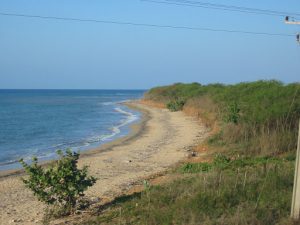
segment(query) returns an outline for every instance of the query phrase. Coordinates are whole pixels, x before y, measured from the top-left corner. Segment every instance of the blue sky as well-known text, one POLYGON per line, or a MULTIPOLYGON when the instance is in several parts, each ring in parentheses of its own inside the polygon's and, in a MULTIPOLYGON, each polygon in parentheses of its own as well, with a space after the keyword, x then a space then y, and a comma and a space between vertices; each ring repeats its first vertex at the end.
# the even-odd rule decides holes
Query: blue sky
MULTIPOLYGON (((154 86, 169 84, 177 82, 199 82, 204 84, 217 82, 226 83, 232 83, 262 79, 276 79, 286 82, 300 82, 300 45, 296 44, 295 37, 285 37, 250 35, 242 34, 160 28, 139 27, 108 24, 35 19, 0 16, 0 88, 46 88, 97 89, 146 89, 154 86)), ((300 31, 300 26, 284 24, 282 17, 258 15, 191 7, 158 4, 133 0, 1 0, 0 7, 0 12, 30 14, 47 16, 68 17, 166 25, 201 27, 277 33, 295 34, 300 31)), ((255 0, 250 1, 230 0, 201 0, 207 2, 300 13, 300 5, 298 0, 267 0, 263 1, 255 0)))

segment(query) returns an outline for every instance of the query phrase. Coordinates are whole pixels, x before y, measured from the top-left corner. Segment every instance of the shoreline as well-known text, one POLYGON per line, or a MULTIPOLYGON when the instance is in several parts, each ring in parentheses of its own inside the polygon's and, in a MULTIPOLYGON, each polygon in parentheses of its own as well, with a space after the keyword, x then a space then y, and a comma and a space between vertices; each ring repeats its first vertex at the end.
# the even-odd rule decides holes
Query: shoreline
MULTIPOLYGON (((195 118, 184 114, 183 112, 171 112, 167 109, 155 108, 141 102, 131 102, 129 107, 134 107, 143 113, 144 115, 139 123, 132 125, 132 129, 130 135, 89 151, 81 156, 78 162, 79 169, 83 166, 88 166, 89 175, 94 176, 98 181, 85 192, 87 198, 92 200, 94 204, 101 204, 110 201, 135 187, 139 181, 151 176, 165 172, 188 157, 190 150, 204 140, 208 134, 208 129, 195 118)), ((22 224, 26 225, 35 224, 42 224, 43 213, 45 208, 45 204, 39 202, 30 190, 25 187, 20 178, 22 173, 12 175, 8 175, 0 179, 0 224, 22 224)))
MULTIPOLYGON (((80 158, 88 157, 92 157, 95 154, 110 151, 115 147, 120 145, 129 144, 140 136, 145 131, 144 129, 147 122, 150 118, 149 113, 144 109, 137 106, 137 104, 139 104, 141 100, 129 100, 129 101, 122 103, 118 103, 124 105, 131 109, 135 110, 141 113, 141 117, 137 122, 130 125, 129 126, 129 130, 128 134, 123 137, 119 137, 114 140, 102 144, 97 147, 94 147, 80 152, 80 158)), ((0 181, 6 178, 16 176, 20 176, 25 175, 25 173, 24 169, 12 169, 10 170, 0 170, 0 181)), ((55 162, 57 160, 53 159, 49 159, 51 160, 46 160, 39 162, 40 165, 45 166, 50 165, 50 164, 55 162)))

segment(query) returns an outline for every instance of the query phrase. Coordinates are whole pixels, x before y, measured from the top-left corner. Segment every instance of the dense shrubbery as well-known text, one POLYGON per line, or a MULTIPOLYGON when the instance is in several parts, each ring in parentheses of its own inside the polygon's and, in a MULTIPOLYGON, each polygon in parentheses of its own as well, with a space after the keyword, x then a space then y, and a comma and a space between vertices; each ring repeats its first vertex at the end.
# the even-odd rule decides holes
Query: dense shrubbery
POLYGON ((49 205, 52 205, 58 209, 62 210, 64 214, 69 214, 74 210, 79 198, 83 196, 86 189, 94 184, 96 180, 95 178, 87 175, 87 169, 86 165, 83 169, 77 169, 77 163, 79 158, 79 154, 71 151, 68 149, 64 155, 62 151, 57 151, 60 158, 54 163, 50 165, 48 169, 46 169, 39 165, 37 158, 33 158, 32 165, 26 164, 22 158, 20 161, 26 172, 29 177, 22 179, 26 186, 33 191, 34 195, 41 201, 49 205))
POLYGON ((229 144, 235 144, 242 147, 245 154, 257 154, 272 155, 296 148, 296 135, 298 127, 298 120, 300 117, 300 83, 295 83, 286 85, 280 82, 271 80, 273 81, 261 81, 246 83, 241 83, 234 85, 225 85, 219 84, 201 85, 196 83, 190 84, 175 84, 171 86, 160 87, 152 89, 144 96, 147 99, 158 101, 166 104, 177 99, 182 99, 186 102, 184 107, 192 107, 203 115, 206 113, 214 114, 216 119, 220 122, 221 129, 219 137, 216 141, 229 144), (202 104, 207 97, 214 105, 213 111, 210 104, 202 104))
POLYGON ((157 101, 167 103, 172 100, 179 99, 185 100, 197 95, 201 92, 199 88, 201 85, 197 83, 193 83, 188 85, 179 83, 178 83, 171 86, 167 86, 154 88, 148 91, 150 92, 146 93, 145 98, 146 98, 157 101))
POLYGON ((185 103, 184 100, 180 100, 176 99, 178 100, 173 100, 167 103, 167 105, 166 105, 169 110, 173 112, 177 111, 181 111, 182 110, 185 103))

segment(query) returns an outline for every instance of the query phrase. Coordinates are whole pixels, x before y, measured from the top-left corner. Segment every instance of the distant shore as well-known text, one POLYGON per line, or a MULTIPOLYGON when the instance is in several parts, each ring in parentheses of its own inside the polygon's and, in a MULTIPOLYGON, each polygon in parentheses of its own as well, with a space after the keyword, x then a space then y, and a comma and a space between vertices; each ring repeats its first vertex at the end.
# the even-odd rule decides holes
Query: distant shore
MULTIPOLYGON (((127 106, 140 111, 143 115, 140 122, 132 125, 130 134, 125 137, 119 139, 83 153, 79 161, 79 166, 88 165, 90 174, 94 176, 98 179, 97 183, 86 192, 87 197, 104 201, 108 201, 132 188, 137 181, 151 175, 164 171, 173 165, 186 157, 188 149, 200 142, 206 137, 207 131, 205 127, 198 123, 193 118, 185 116, 182 112, 172 113, 165 109, 154 108, 139 102, 126 103, 127 106)), ((43 212, 44 205, 36 200, 32 193, 26 189, 19 178, 23 173, 20 171, 7 171, 0 180, 0 224, 18 223, 25 224, 40 224, 43 212)))

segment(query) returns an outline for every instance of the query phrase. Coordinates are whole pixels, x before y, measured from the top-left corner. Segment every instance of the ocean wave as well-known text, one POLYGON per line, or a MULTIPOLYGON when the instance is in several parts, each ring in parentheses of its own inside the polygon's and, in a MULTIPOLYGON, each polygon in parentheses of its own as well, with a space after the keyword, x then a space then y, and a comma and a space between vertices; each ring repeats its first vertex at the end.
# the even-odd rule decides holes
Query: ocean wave
POLYGON ((86 143, 93 143, 98 142, 105 141, 109 140, 115 136, 121 133, 121 128, 137 120, 138 120, 138 115, 135 115, 135 114, 128 111, 126 111, 118 107, 114 108, 114 110, 121 114, 126 115, 126 118, 122 120, 121 120, 119 124, 110 128, 110 129, 112 132, 112 133, 105 135, 101 135, 92 137, 88 139, 86 143))
POLYGON ((5 169, 5 166, 13 165, 17 165, 18 163, 19 167, 21 165, 19 161, 21 158, 27 163, 33 162, 32 161, 33 156, 37 157, 37 159, 45 160, 50 159, 54 159, 56 155, 54 152, 50 152, 52 153, 43 153, 36 156, 36 154, 26 155, 18 157, 16 157, 17 159, 8 160, 6 161, 0 162, 0 170, 5 169))
MULTIPOLYGON (((93 144, 98 143, 109 141, 113 139, 113 137, 121 133, 121 128, 130 124, 139 119, 139 116, 131 112, 125 110, 119 107, 114 107, 114 111, 123 115, 125 115, 125 118, 120 120, 117 125, 110 128, 111 133, 107 134, 98 135, 96 136, 90 137, 84 140, 75 141, 71 142, 59 143, 55 144, 50 147, 41 149, 31 149, 29 154, 23 155, 24 162, 30 163, 32 159, 32 155, 36 155, 37 158, 41 160, 46 160, 53 159, 57 158, 56 153, 56 149, 62 149, 71 148, 77 150, 87 147, 93 144), (45 151, 47 152, 42 152, 45 151)), ((19 160, 7 160, 9 161, 0 162, 0 170, 5 168, 6 166, 11 165, 18 164, 19 160)))
POLYGON ((0 162, 0 166, 4 166, 14 164, 19 162, 19 160, 10 160, 8 161, 0 162))
POLYGON ((108 106, 111 105, 115 105, 125 103, 131 100, 122 100, 120 101, 113 101, 105 102, 101 102, 100 105, 108 106))
POLYGON ((100 105, 102 105, 107 106, 116 104, 118 102, 101 102, 100 105))

